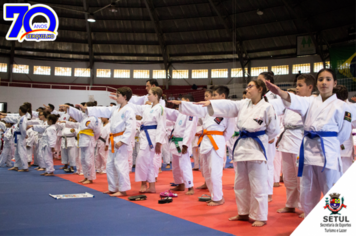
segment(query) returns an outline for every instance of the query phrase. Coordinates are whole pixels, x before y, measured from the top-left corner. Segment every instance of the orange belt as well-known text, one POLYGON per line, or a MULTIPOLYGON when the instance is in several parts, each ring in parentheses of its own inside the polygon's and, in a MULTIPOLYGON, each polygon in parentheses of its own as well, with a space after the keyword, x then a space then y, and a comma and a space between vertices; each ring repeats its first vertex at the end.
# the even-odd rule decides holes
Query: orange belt
POLYGON ((114 137, 120 136, 124 134, 124 130, 123 132, 112 134, 111 132, 110 135, 111 149, 111 150, 113 154, 115 150, 114 147, 114 137))
POLYGON ((210 135, 222 135, 225 133, 222 131, 210 131, 204 130, 200 137, 198 141, 198 145, 200 145, 201 141, 202 141, 204 136, 207 135, 207 136, 211 142, 215 150, 218 150, 219 148, 215 142, 212 136, 210 135))
POLYGON ((196 133, 195 136, 201 136, 203 134, 201 133, 196 133))

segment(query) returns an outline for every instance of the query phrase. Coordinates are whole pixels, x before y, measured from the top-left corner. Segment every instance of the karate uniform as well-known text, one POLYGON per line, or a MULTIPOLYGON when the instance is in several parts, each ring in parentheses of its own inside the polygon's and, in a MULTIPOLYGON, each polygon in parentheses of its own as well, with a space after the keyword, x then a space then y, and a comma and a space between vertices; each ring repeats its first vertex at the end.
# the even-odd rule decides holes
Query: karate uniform
MULTIPOLYGON (((140 149, 139 146, 139 142, 140 130, 141 122, 140 120, 136 120, 135 137, 135 144, 133 152, 133 160, 132 164, 134 165, 136 164, 136 160, 140 149)), ((129 169, 132 170, 132 169, 133 168, 129 169)))
POLYGON ((83 171, 84 177, 89 180, 96 180, 95 163, 94 152, 96 141, 100 133, 99 126, 99 122, 97 118, 89 116, 81 111, 78 110, 70 106, 68 110, 68 115, 74 119, 79 122, 79 145, 81 158, 80 158, 83 171), (93 136, 83 133, 89 131, 93 136))
POLYGON ((277 113, 278 116, 284 115, 283 124, 284 130, 277 140, 278 144, 276 149, 281 153, 282 159, 282 165, 283 181, 286 188, 286 197, 287 195, 286 207, 291 208, 298 208, 303 211, 300 201, 300 179, 298 176, 298 172, 297 159, 303 137, 303 123, 301 115, 293 111, 286 108, 281 100, 273 100, 269 102, 275 107, 278 106, 277 113))
POLYGON ((13 131, 13 127, 9 127, 11 128, 5 128, 5 130, 3 138, 4 142, 3 143, 3 149, 0 158, 0 167, 3 167, 6 163, 6 167, 10 167, 12 166, 11 162, 12 156, 12 151, 14 148, 13 131))
POLYGON ((193 116, 188 116, 181 114, 176 110, 167 108, 165 108, 166 114, 166 119, 175 122, 174 130, 171 137, 170 150, 173 156, 172 161, 172 168, 174 180, 175 184, 183 184, 184 182, 186 188, 193 188, 193 177, 192 168, 191 164, 190 157, 192 153, 192 142, 196 132, 197 126, 197 118, 193 116), (184 154, 182 153, 183 145, 187 147, 187 152, 184 154), (182 138, 182 141, 179 139, 182 138))
MULTIPOLYGON (((38 141, 35 145, 34 162, 37 163, 40 168, 45 168, 45 163, 43 154, 41 148, 43 145, 42 143, 44 142, 43 138, 43 134, 38 132, 37 133, 37 137, 38 141)), ((46 127, 48 126, 47 123, 47 121, 39 121, 39 125, 46 127)))
POLYGON ((167 119, 166 122, 166 139, 167 143, 165 143, 162 147, 162 155, 163 163, 167 165, 171 163, 172 159, 172 155, 170 151, 170 143, 168 142, 169 138, 170 137, 175 124, 174 122, 167 119))
MULTIPOLYGON (((75 146, 73 147, 75 151, 73 151, 74 156, 74 160, 76 168, 76 173, 79 174, 83 174, 83 169, 81 163, 81 154, 80 149, 78 146, 79 144, 77 139, 76 139, 75 146)), ((74 134, 76 138, 77 136, 79 132, 79 123, 77 122, 72 122, 68 121, 65 123, 65 127, 67 128, 74 129, 74 134)))
POLYGON ((61 123, 57 124, 57 136, 60 132, 61 136, 61 160, 62 164, 71 166, 72 167, 76 166, 76 158, 78 155, 77 141, 77 137, 76 132, 71 132, 72 128, 67 126, 68 121, 67 123, 61 123))
POLYGON ((203 107, 199 105, 195 105, 192 103, 183 101, 179 107, 179 112, 186 115, 191 116, 195 116, 198 118, 202 118, 203 122, 203 130, 208 132, 215 131, 222 132, 223 135, 206 135, 202 136, 202 140, 200 144, 200 157, 202 160, 202 167, 203 175, 206 181, 207 186, 211 194, 213 201, 218 201, 222 200, 223 196, 222 186, 223 162, 224 155, 226 155, 226 141, 230 139, 234 132, 234 118, 223 118, 210 116, 206 107, 203 107), (210 136, 215 143, 215 146, 212 142, 208 137, 210 136))
POLYGON ((288 108, 300 114, 304 124, 304 131, 327 132, 336 132, 337 136, 327 137, 322 137, 325 150, 325 158, 324 156, 320 138, 316 138, 312 139, 308 137, 304 137, 304 164, 301 160, 301 152, 299 156, 299 166, 303 165, 304 169, 301 180, 301 203, 306 217, 320 200, 321 192, 325 195, 329 190, 338 180, 342 173, 342 165, 340 153, 340 145, 346 141, 350 137, 351 129, 351 117, 348 118, 349 111, 346 103, 337 99, 335 94, 323 102, 321 96, 315 97, 300 97, 290 93, 291 103, 284 101, 283 102, 288 108), (323 172, 322 172, 325 163, 326 164, 323 172))
MULTIPOLYGON (((274 161, 274 183, 279 183, 280 181, 281 172, 282 166, 282 153, 276 147, 276 151, 274 161)), ((281 134, 282 132, 283 134, 284 128, 283 124, 284 116, 282 115, 279 116, 277 113, 277 115, 279 118, 280 134, 275 138, 277 139, 275 143, 277 144, 277 142, 281 134)))
POLYGON ((203 128, 203 122, 201 118, 199 118, 197 122, 196 132, 193 139, 192 144, 192 148, 194 164, 193 168, 195 169, 199 169, 200 163, 200 154, 199 147, 198 143, 200 135, 202 134, 203 128))
POLYGON ((134 112, 130 105, 127 105, 122 108, 116 106, 110 107, 91 107, 87 108, 88 115, 92 116, 110 118, 110 127, 110 136, 109 153, 106 167, 109 189, 109 191, 114 192, 123 192, 131 189, 131 185, 129 175, 128 148, 131 148, 131 142, 136 120, 134 112), (119 142, 121 141, 123 144, 118 150, 114 145, 119 142), (112 135, 122 133, 115 137, 112 135))
POLYGON ((228 117, 237 117, 237 121, 236 125, 240 131, 240 137, 243 137, 243 132, 248 132, 252 133, 265 131, 265 133, 256 137, 263 143, 261 147, 259 143, 251 137, 239 139, 234 150, 235 183, 234 187, 238 211, 238 215, 249 215, 250 218, 257 221, 267 221, 268 209, 268 189, 267 183, 268 167, 266 159, 266 152, 264 152, 262 147, 266 148, 268 145, 268 141, 273 139, 278 135, 280 130, 276 114, 271 104, 267 103, 264 99, 260 100, 256 105, 253 105, 250 99, 244 99, 239 101, 217 100, 210 100, 211 104, 208 108, 210 115, 228 117))
POLYGON ((28 129, 26 132, 27 136, 26 141, 26 146, 28 162, 32 162, 33 152, 33 148, 36 141, 37 136, 35 131, 32 129, 28 129))
POLYGON ((110 122, 106 124, 106 126, 101 125, 100 137, 99 138, 97 141, 97 145, 95 157, 95 162, 96 170, 97 172, 106 173, 106 166, 108 154, 108 151, 105 150, 107 146, 109 146, 110 125, 110 122))
POLYGON ((137 182, 146 181, 150 183, 154 183, 157 171, 157 165, 155 165, 155 147, 157 142, 163 145, 167 142, 165 141, 166 123, 166 114, 162 105, 158 104, 154 106, 150 105, 134 105, 136 104, 128 104, 132 107, 136 115, 139 115, 143 117, 141 121, 142 126, 158 126, 154 129, 149 129, 145 131, 141 127, 140 138, 139 136, 140 144, 140 150, 138 154, 136 162, 135 175, 135 181, 137 182), (150 137, 151 142, 149 145, 148 136, 150 137), (148 135, 146 136, 146 131, 148 135))
MULTIPOLYGON (((61 150, 62 144, 62 129, 60 127, 56 126, 57 130, 57 136, 56 145, 55 149, 57 153, 57 157, 59 160, 59 154, 61 150)), ((58 121, 68 121, 70 117, 68 114, 64 113, 58 113, 60 114, 60 118, 59 116, 58 121)), ((61 153, 61 159, 62 157, 63 153, 62 155, 61 153)), ((52 114, 54 114, 53 112, 52 114)))
POLYGON ((56 126, 54 123, 53 125, 47 126, 38 125, 34 125, 32 129, 37 132, 42 133, 42 140, 40 148, 44 162, 45 163, 46 173, 51 173, 55 171, 53 163, 53 154, 51 149, 56 147, 57 136, 56 133, 57 133, 56 126))

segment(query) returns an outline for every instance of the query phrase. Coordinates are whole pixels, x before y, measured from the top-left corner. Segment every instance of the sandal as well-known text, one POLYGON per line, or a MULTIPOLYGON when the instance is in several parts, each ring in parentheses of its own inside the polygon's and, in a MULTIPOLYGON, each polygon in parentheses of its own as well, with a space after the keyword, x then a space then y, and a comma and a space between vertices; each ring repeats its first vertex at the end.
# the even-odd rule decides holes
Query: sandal
POLYGON ((161 197, 161 200, 158 200, 159 205, 160 204, 171 203, 173 201, 172 197, 164 197, 166 198, 161 197))
POLYGON ((145 195, 138 195, 134 196, 131 196, 127 198, 131 201, 137 201, 146 200, 147 198, 147 196, 145 195))
POLYGON ((160 197, 177 197, 178 195, 177 194, 172 192, 170 190, 165 192, 160 193, 160 197))
POLYGON ((203 194, 200 198, 199 196, 199 201, 206 202, 211 200, 211 197, 209 195, 205 194, 203 194))

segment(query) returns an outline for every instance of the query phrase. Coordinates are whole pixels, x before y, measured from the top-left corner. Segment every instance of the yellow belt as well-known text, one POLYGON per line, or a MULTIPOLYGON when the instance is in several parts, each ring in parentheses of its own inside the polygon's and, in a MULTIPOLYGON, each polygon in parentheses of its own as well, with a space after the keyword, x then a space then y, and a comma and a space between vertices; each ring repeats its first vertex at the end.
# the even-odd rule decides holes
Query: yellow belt
POLYGON ((90 136, 94 136, 94 131, 91 129, 88 129, 84 130, 79 131, 78 135, 77 133, 78 144, 79 142, 79 138, 80 134, 84 134, 90 136))

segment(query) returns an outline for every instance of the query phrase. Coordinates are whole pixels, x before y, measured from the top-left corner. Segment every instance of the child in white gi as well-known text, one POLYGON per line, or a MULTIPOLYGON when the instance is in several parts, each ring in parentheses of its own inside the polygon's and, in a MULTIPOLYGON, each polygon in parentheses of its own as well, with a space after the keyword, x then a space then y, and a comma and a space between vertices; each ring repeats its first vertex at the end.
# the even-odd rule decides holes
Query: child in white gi
POLYGON ((317 75, 317 85, 320 95, 316 97, 300 97, 282 90, 278 87, 268 82, 266 82, 268 88, 283 99, 284 104, 290 109, 299 113, 302 117, 304 125, 304 137, 299 155, 299 163, 298 176, 301 176, 301 203, 306 217, 320 200, 321 193, 326 194, 333 185, 337 182, 341 175, 342 171, 342 165, 340 153, 340 145, 349 138, 351 131, 351 114, 348 110, 348 105, 342 101, 338 100, 335 94, 333 96, 333 89, 337 83, 334 73, 331 69, 321 69, 317 75))
POLYGON ((90 107, 86 109, 89 116, 103 117, 110 118, 110 137, 109 154, 106 167, 109 189, 106 193, 114 197, 118 197, 127 196, 126 190, 127 191, 131 189, 131 185, 129 176, 128 149, 132 147, 132 137, 136 121, 134 111, 128 103, 132 95, 132 90, 128 87, 122 87, 117 89, 116 100, 119 106, 107 107, 90 107))
POLYGON ((101 117, 102 125, 99 138, 98 138, 97 142, 97 146, 96 150, 95 159, 96 172, 100 174, 105 174, 106 172, 106 166, 108 154, 109 142, 110 128, 109 119, 104 117, 101 117))
POLYGON ((11 167, 12 151, 14 147, 13 134, 13 124, 11 123, 7 123, 6 122, 5 127, 2 127, 4 131, 3 138, 4 142, 3 143, 3 149, 0 158, 0 167, 3 167, 6 163, 6 167, 11 167))
MULTIPOLYGON (((206 107, 201 107, 200 105, 196 105, 192 103, 181 101, 169 101, 179 106, 179 111, 183 114, 190 116, 195 116, 203 119, 203 132, 199 140, 198 144, 201 144, 200 149, 200 156, 202 160, 202 167, 203 175, 206 181, 207 186, 211 194, 211 201, 206 202, 208 206, 216 206, 224 204, 225 202, 222 189, 223 160, 226 153, 226 141, 230 139, 234 132, 234 119, 232 118, 215 117, 209 115, 206 107)), ((213 95, 213 99, 226 99, 229 94, 229 89, 224 86, 214 87, 213 95)))

